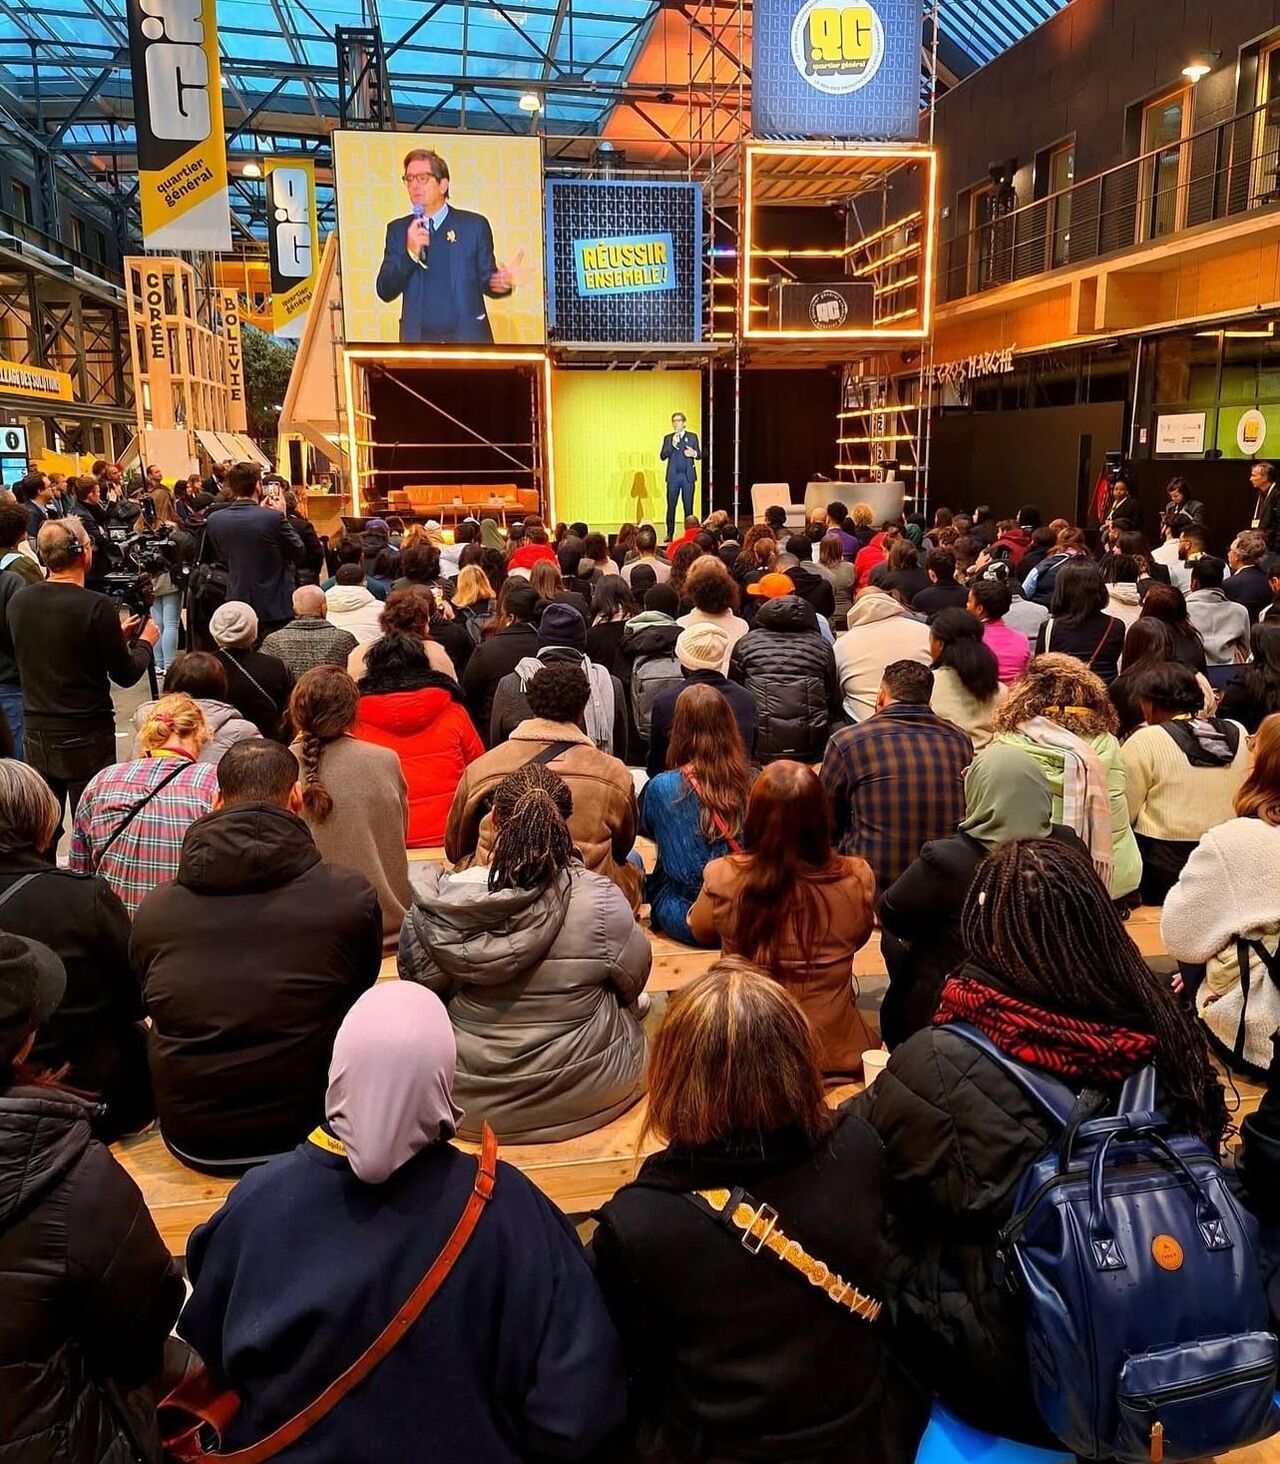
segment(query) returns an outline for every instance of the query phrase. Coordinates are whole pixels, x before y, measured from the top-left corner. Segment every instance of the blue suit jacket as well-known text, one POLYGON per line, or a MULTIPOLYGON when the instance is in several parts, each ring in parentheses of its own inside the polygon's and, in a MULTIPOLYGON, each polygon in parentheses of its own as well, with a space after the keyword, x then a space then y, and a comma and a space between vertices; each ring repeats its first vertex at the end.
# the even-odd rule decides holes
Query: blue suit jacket
POLYGON ((443 225, 428 248, 426 268, 407 253, 407 236, 412 214, 391 221, 387 227, 384 257, 375 283, 378 296, 386 303, 401 298, 400 342, 492 343, 493 337, 484 297, 504 298, 491 289, 488 282, 496 267, 491 225, 484 216, 450 206, 443 225), (438 250, 449 252, 448 268, 432 268, 432 255, 438 250))
POLYGON ((206 534, 219 560, 227 566, 229 580, 227 598, 251 604, 260 621, 286 621, 292 618, 292 595, 295 583, 292 565, 305 565, 305 548, 284 515, 246 499, 232 502, 208 515, 206 534))
POLYGON ((692 448, 697 455, 701 456, 700 443, 695 433, 686 430, 680 451, 676 450, 673 443, 674 433, 664 435, 660 456, 666 463, 666 483, 668 487, 693 483, 696 479, 696 458, 684 457, 683 447, 692 448))

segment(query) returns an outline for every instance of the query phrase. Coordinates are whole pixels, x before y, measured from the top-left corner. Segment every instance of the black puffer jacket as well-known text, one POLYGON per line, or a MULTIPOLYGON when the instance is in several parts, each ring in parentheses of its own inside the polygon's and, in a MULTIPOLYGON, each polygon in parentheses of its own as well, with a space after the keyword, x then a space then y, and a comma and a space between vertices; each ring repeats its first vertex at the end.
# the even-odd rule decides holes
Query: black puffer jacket
POLYGON ((166 1337, 183 1302, 184 1286, 177 1267, 151 1221, 139 1190, 106 1150, 90 1137, 91 1106, 54 1089, 15 1086, 0 1093, 0 1274, 4 1276, 0 1324, 0 1464, 130 1464, 157 1456, 142 1400, 126 1396, 159 1376, 166 1337))
POLYGON ((729 676, 749 689, 760 711, 756 755, 761 764, 786 757, 810 763, 823 757, 833 710, 840 704, 833 650, 819 631, 814 609, 798 596, 782 596, 761 606, 753 629, 734 646, 729 676))
POLYGON ((1003 1436, 1044 1443, 1048 1437, 1032 1399, 1021 1303, 994 1280, 997 1234, 1012 1216, 1015 1193, 1028 1165, 1047 1149, 1052 1137, 1049 1120, 1022 1088, 982 1052, 943 1026, 919 1031, 896 1048, 874 1087, 849 1105, 871 1123, 884 1142, 890 1252, 888 1299, 904 1353, 920 1378, 970 1424, 1003 1436))

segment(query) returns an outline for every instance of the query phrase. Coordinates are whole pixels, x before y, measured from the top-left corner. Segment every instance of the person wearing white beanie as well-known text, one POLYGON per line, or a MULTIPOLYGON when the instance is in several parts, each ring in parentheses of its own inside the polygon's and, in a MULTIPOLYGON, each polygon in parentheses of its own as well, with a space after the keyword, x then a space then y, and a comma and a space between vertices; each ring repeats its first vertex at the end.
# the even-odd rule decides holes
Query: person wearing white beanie
POLYGON ((254 649, 258 636, 259 624, 257 614, 247 602, 227 601, 215 610, 210 620, 209 632, 218 648, 217 653, 226 670, 228 685, 227 699, 245 719, 255 724, 264 737, 279 738, 284 735, 284 715, 293 685, 293 675, 278 658, 254 649))
POLYGON ((745 688, 729 680, 721 670, 730 649, 730 635, 720 624, 698 620, 681 632, 674 649, 683 675, 682 683, 660 692, 653 701, 647 771, 652 777, 666 769, 667 752, 677 699, 686 687, 697 684, 711 685, 724 696, 734 714, 749 758, 754 757, 759 717, 754 699, 745 688))

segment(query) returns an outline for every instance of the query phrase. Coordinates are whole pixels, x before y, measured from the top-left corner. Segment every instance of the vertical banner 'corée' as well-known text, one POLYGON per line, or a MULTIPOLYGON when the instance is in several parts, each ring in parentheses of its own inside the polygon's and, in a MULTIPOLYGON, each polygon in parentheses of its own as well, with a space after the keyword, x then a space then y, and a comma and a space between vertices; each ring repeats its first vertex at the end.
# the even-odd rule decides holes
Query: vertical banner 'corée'
POLYGON ((230 250, 231 232, 215 0, 127 0, 127 9, 144 243, 149 250, 230 250))
POLYGON ((229 391, 227 425, 229 430, 243 432, 248 430, 239 299, 235 291, 223 291, 221 298, 221 308, 223 332, 226 348, 226 372, 229 391))
POLYGON ((314 163, 309 160, 269 160, 265 167, 273 332, 282 337, 300 338, 313 295, 320 259, 317 218, 314 163))

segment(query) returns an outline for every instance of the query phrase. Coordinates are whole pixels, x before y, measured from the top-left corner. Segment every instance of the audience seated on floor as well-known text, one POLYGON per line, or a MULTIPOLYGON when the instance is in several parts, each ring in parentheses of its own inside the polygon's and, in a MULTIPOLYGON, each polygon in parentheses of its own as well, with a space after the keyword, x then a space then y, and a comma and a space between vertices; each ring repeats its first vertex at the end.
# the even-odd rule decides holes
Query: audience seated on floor
POLYGON ((365 584, 366 574, 357 564, 344 565, 338 569, 335 585, 326 592, 327 619, 331 625, 347 631, 354 636, 358 644, 367 644, 377 639, 381 631, 379 621, 384 597, 377 597, 365 584))
POLYGON ((642 1095, 645 1042, 638 1008, 652 960, 651 946, 620 889, 582 864, 566 821, 572 806, 570 788, 556 773, 534 761, 503 778, 492 790, 493 847, 488 863, 450 874, 434 866, 421 872, 400 942, 400 977, 429 986, 446 1003, 458 1042, 457 1096, 466 1113, 459 1132, 475 1138, 486 1121, 507 1143, 556 1142, 598 1129, 633 1105, 642 1095))
POLYGON ((293 619, 280 629, 271 632, 263 638, 261 649, 281 662, 296 680, 316 665, 329 664, 344 666, 358 643, 352 633, 328 622, 326 596, 317 584, 298 586, 292 597, 293 619))
POLYGON ((538 594, 526 580, 509 577, 498 592, 496 613, 485 627, 480 645, 475 649, 467 663, 462 682, 467 708, 473 723, 482 738, 489 737, 494 696, 502 679, 514 670, 521 660, 536 655, 539 647, 535 623, 541 612, 538 594))
POLYGON ((1161 939, 1168 954, 1179 961, 1183 979, 1219 1057, 1232 1068, 1256 1079, 1265 1077, 1272 1064, 1273 1041, 1280 1032, 1280 961, 1276 960, 1280 936, 1280 724, 1280 715, 1266 718, 1255 739, 1252 768, 1233 798, 1233 816, 1208 828, 1190 854, 1165 899, 1160 922, 1161 939))
POLYGON ((843 854, 856 855, 870 863, 878 889, 885 889, 904 872, 926 841, 950 836, 964 814, 964 770, 973 759, 974 747, 969 735, 936 714, 929 706, 934 684, 933 670, 912 660, 900 660, 885 668, 873 718, 834 732, 827 746, 820 776, 830 804, 836 845, 843 854))
POLYGON ((997 740, 1033 755, 1046 775, 1054 797, 1052 823, 1070 827, 1088 847, 1091 859, 1116 900, 1125 899, 1138 891, 1143 867, 1129 818, 1124 758, 1115 734, 1117 718, 1103 682, 1074 657, 1050 654, 1034 658, 1025 674, 1002 705, 996 721, 997 740))
POLYGON ((1035 759, 1014 747, 999 743, 980 752, 965 772, 966 813, 954 836, 924 843, 917 859, 883 894, 877 907, 882 931, 881 950, 890 980, 880 1010, 881 1033, 889 1050, 932 1022, 943 983, 963 960, 960 921, 966 895, 981 862, 996 847, 1015 838, 1060 838, 1085 851, 1082 843, 1071 830, 1051 824, 1053 799, 1047 778, 1035 759))
POLYGON ((930 705, 935 713, 968 733, 976 750, 980 750, 990 742, 994 733, 994 717, 1007 691, 999 679, 999 665, 996 655, 985 642, 982 623, 962 608, 949 608, 939 611, 930 622, 930 649, 934 679, 930 705))
POLYGON ((478 1188, 486 1195, 482 1213, 426 1312, 368 1378, 314 1424, 292 1452, 320 1464, 347 1464, 372 1458, 510 1461, 539 1457, 583 1460, 624 1419, 625 1385, 618 1338, 571 1226, 519 1170, 499 1161, 493 1182, 478 1180, 476 1162, 449 1143, 463 1117, 453 1093, 455 1050, 448 1018, 437 996, 412 982, 390 982, 369 991, 351 1009, 337 1035, 319 1126, 297 1147, 243 1180, 216 1216, 193 1234, 187 1257, 192 1289, 177 1330, 204 1360, 214 1387, 234 1388, 241 1403, 223 1438, 229 1451, 252 1446, 313 1402, 364 1354, 433 1267, 478 1188))
POLYGON ((46 946, 5 933, 0 935, 0 1272, 4 1277, 4 1303, 0 1323, 0 1383, 4 1400, 4 1451, 16 1460, 98 1461, 139 1459, 143 1442, 152 1454, 157 1440, 154 1416, 165 1345, 185 1293, 181 1272, 155 1228, 140 1191, 91 1132, 94 1104, 32 1058, 39 1032, 62 1002, 67 980, 60 961, 46 946))
POLYGON ((729 658, 738 641, 748 633, 748 622, 737 613, 740 602, 738 586, 721 560, 710 555, 702 555, 692 560, 683 588, 693 607, 679 617, 679 624, 685 628, 697 625, 713 624, 723 630, 727 638, 727 649, 724 662, 719 668, 726 676, 729 671, 729 658))
POLYGON ((822 1073, 837 1083, 859 1075, 864 1051, 878 1045, 876 1034, 857 1008, 852 959, 870 937, 874 918, 875 880, 865 859, 840 855, 832 848, 830 808, 819 778, 806 765, 781 760, 767 767, 751 788, 743 829, 743 851, 714 860, 705 867, 702 891, 687 917, 694 938, 759 965, 793 993, 815 1030, 822 1073))
POLYGON ((627 754, 627 709, 622 683, 605 665, 592 659, 587 652, 588 630, 585 619, 570 604, 546 604, 538 621, 536 652, 520 661, 502 680, 495 691, 489 730, 489 747, 499 746, 529 717, 528 684, 548 663, 567 662, 579 667, 588 680, 591 693, 585 710, 584 729, 598 749, 625 761, 627 754))
POLYGON ((1243 666, 1223 691, 1218 711, 1221 716, 1238 722, 1253 736, 1266 717, 1280 710, 1280 619, 1262 621, 1251 629, 1252 663, 1243 666))
POLYGON ((258 618, 252 607, 242 602, 229 601, 217 608, 210 621, 209 630, 227 675, 228 699, 244 718, 256 725, 263 736, 277 738, 283 735, 285 714, 293 682, 292 674, 274 657, 254 649, 259 631, 258 618))
POLYGON ((641 904, 641 867, 631 859, 636 834, 637 810, 634 784, 626 764, 596 748, 582 726, 591 688, 579 664, 552 661, 530 680, 526 694, 532 716, 515 728, 508 739, 468 765, 458 785, 449 814, 444 844, 447 858, 455 864, 490 863, 494 837, 490 807, 492 792, 506 776, 532 760, 552 767, 567 783, 574 799, 569 828, 588 868, 613 880, 628 898, 634 912, 641 904))
POLYGON ((436 847, 443 843, 451 802, 467 767, 483 754, 484 746, 466 710, 461 689, 453 679, 433 668, 419 634, 388 633, 370 646, 363 676, 358 682, 359 708, 353 734, 357 740, 394 751, 407 788, 409 810, 408 841, 409 848, 436 847))
POLYGON ((1191 565, 1191 591, 1185 598, 1187 616, 1201 639, 1208 666, 1223 666, 1247 659, 1249 653, 1251 617, 1247 608, 1228 599, 1222 589, 1226 568, 1224 561, 1214 556, 1201 555, 1191 565))
MULTIPOLYGON (((258 727, 243 716, 227 699, 229 693, 226 668, 216 655, 208 652, 181 652, 174 659, 165 678, 165 694, 185 693, 193 698, 204 716, 210 735, 197 757, 198 762, 216 765, 225 751, 238 741, 262 735, 258 727)), ((139 706, 133 716, 134 727, 140 730, 156 707, 156 702, 148 701, 139 706)), ((135 755, 142 755, 141 742, 135 739, 135 755)))
POLYGON ((848 615, 848 631, 837 638, 834 652, 844 714, 852 722, 861 722, 874 714, 886 667, 895 661, 910 659, 927 666, 931 660, 929 628, 893 596, 871 586, 860 590, 848 615))
POLYGON ((1188 612, 1188 602, 1182 591, 1175 586, 1153 585, 1144 598, 1140 620, 1151 618, 1159 619, 1168 625, 1174 637, 1174 659, 1198 672, 1205 672, 1208 662, 1205 645, 1188 612))
POLYGON ((674 643, 675 659, 680 678, 658 690, 651 703, 651 721, 647 769, 652 777, 668 766, 668 749, 677 705, 685 690, 692 685, 703 685, 718 691, 729 705, 748 757, 755 760, 759 728, 759 712, 755 698, 747 687, 729 679, 722 670, 728 642, 723 627, 712 624, 696 624, 680 630, 674 643))
POLYGON ((89 781, 76 810, 69 864, 74 873, 100 875, 132 914, 149 891, 175 877, 183 838, 191 824, 211 809, 217 786, 217 768, 195 761, 209 739, 209 728, 197 703, 184 693, 160 698, 139 731, 140 758, 106 767, 89 781))
MULTIPOLYGON (((1117 734, 1122 742, 1145 722, 1139 690, 1146 673, 1175 661, 1173 633, 1167 622, 1149 616, 1135 622, 1126 635, 1121 674, 1108 687, 1109 696, 1116 710, 1118 721, 1117 734)), ((1218 702, 1217 694, 1202 673, 1196 672, 1197 680, 1203 695, 1203 713, 1211 716, 1218 702)))
POLYGON ((991 1058, 948 1028, 949 1022, 968 1022, 1010 1057, 1047 1071, 1073 1089, 1099 1088, 1114 1095, 1119 1082, 1153 1060, 1158 1074, 1157 1106, 1179 1131, 1196 1134, 1216 1153, 1226 1124, 1225 1102, 1202 1031, 1190 1010, 1150 972, 1124 928, 1106 889, 1084 855, 1057 839, 1016 839, 997 847, 980 865, 965 901, 961 925, 965 962, 943 986, 937 1021, 894 1049, 884 1073, 854 1106, 876 1128, 885 1146, 890 1261, 886 1296, 901 1345, 915 1372, 962 1419, 991 1433, 1046 1445, 1050 1442, 1031 1395, 1023 1304, 1018 1294, 998 1283, 997 1254, 1023 1172, 1058 1136, 1041 1106, 991 1058))
POLYGON ((1078 559, 1064 564, 1055 579, 1049 617, 1038 632, 1035 650, 1037 655, 1049 653, 1070 655, 1081 661, 1107 685, 1114 680, 1118 672, 1126 631, 1126 621, 1107 613, 1109 602, 1107 589, 1096 566, 1086 560, 1078 559))
MULTIPOLYGON (((683 679, 681 662, 677 659, 676 646, 683 631, 676 621, 679 606, 678 595, 668 586, 655 584, 644 593, 644 608, 626 623, 615 659, 615 670, 622 684, 630 715, 629 752, 632 763, 644 760, 651 773, 662 770, 664 754, 655 753, 653 742, 653 709, 659 696, 668 689, 680 687, 683 679)), ((721 645, 718 652, 722 661, 724 649, 721 645)))
POLYGON ((382 926, 376 893, 362 875, 324 864, 299 811, 298 763, 291 751, 267 740, 240 742, 218 765, 215 809, 188 829, 174 881, 154 890, 136 913, 129 950, 150 1020, 149 1053, 160 1127, 167 1147, 182 1161, 207 1171, 237 1172, 300 1143, 322 1114, 326 1070, 335 1032, 355 999, 377 979, 382 957, 382 926))
POLYGON ((600 578, 595 585, 586 637, 586 652, 590 661, 611 673, 616 673, 616 660, 627 622, 639 612, 640 607, 628 583, 619 575, 607 575, 600 578))
POLYGON ((758 722, 753 755, 763 764, 783 757, 810 762, 821 759, 831 721, 842 713, 834 656, 830 645, 819 631, 817 615, 811 605, 794 593, 787 574, 769 575, 749 589, 762 599, 750 631, 732 647, 729 677, 746 688, 755 702, 758 722))
MULTIPOLYGON (((701 889, 707 863, 741 849, 743 819, 754 776, 731 707, 715 686, 691 684, 678 696, 668 754, 669 769, 648 779, 639 802, 640 833, 654 841, 657 861, 645 884, 651 928, 688 945, 698 944, 688 923, 688 914, 701 889)), ((681 635, 722 637, 719 627, 693 627, 681 635)))
POLYGON ((976 579, 968 586, 966 608, 982 625, 983 642, 996 654, 999 681, 1007 687, 1017 680, 1026 668, 1030 655, 1030 647, 1026 635, 1006 623, 1006 617, 1012 608, 1013 598, 1007 576, 976 579))
POLYGON ((365 673, 371 647, 390 635, 404 634, 421 640, 428 663, 432 670, 456 682, 459 678, 452 658, 432 633, 432 623, 436 610, 436 601, 432 591, 424 586, 412 585, 404 589, 392 590, 380 611, 377 621, 382 635, 377 640, 361 642, 353 649, 346 662, 346 671, 358 682, 365 673))
POLYGON ((622 1340, 632 1403, 627 1442, 610 1457, 682 1461, 759 1459, 761 1439, 777 1459, 908 1464, 925 1425, 928 1403, 894 1354, 880 1311, 886 1287, 883 1196, 886 1178, 877 1138, 860 1117, 826 1108, 815 1034, 791 995, 761 970, 738 958, 727 958, 673 997, 651 1057, 648 1127, 666 1144, 602 1210, 592 1246, 595 1273, 622 1340), (745 1244, 761 1204, 777 1214, 762 1247, 745 1244))
POLYGON ((1231 818, 1235 794, 1247 773, 1250 756, 1245 729, 1237 723, 1203 716, 1203 693, 1192 670, 1171 662, 1146 672, 1137 687, 1145 723, 1127 739, 1122 749, 1128 807, 1144 868, 1140 888, 1144 903, 1160 905, 1198 840, 1208 829, 1231 818))
POLYGON ((361 873, 377 893, 382 917, 384 945, 394 951, 411 897, 407 857, 410 815, 408 790, 397 752, 354 736, 360 703, 357 687, 348 674, 338 666, 320 666, 306 673, 294 689, 290 704, 290 719, 296 734, 292 747, 300 767, 301 813, 325 863, 361 873))

